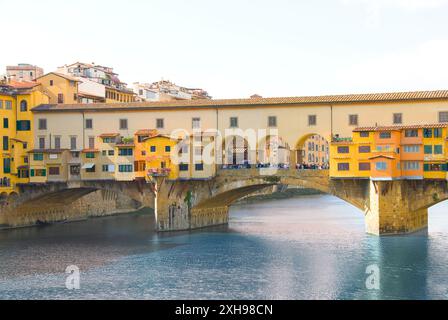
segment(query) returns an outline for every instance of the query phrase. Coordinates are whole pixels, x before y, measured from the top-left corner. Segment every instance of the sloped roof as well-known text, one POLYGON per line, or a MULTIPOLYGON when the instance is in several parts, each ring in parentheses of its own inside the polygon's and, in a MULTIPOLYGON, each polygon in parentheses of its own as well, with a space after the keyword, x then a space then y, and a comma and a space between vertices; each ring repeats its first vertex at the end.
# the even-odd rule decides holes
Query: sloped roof
POLYGON ((181 100, 146 102, 118 103, 76 104, 67 104, 61 105, 51 104, 41 105, 33 109, 34 112, 54 112, 83 111, 87 110, 98 111, 121 110, 145 110, 172 109, 195 108, 213 108, 236 107, 270 106, 277 105, 308 105, 363 103, 390 102, 432 100, 439 100, 448 99, 448 90, 441 90, 437 91, 424 91, 408 92, 386 93, 360 94, 336 95, 292 97, 265 98, 247 99, 234 99, 212 100, 203 99, 195 100, 181 100))

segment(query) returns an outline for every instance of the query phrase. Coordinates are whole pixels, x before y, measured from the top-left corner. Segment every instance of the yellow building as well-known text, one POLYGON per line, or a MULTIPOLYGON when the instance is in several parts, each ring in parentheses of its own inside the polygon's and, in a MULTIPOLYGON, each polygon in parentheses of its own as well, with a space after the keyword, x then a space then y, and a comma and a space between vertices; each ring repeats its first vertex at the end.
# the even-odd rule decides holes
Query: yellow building
POLYGON ((447 124, 439 123, 437 124, 395 126, 363 127, 354 129, 352 138, 341 139, 334 138, 330 148, 330 177, 335 178, 369 178, 373 180, 415 179, 447 179, 448 163, 448 156, 447 143, 448 139, 447 124))
POLYGON ((67 75, 54 72, 51 72, 40 77, 35 80, 39 85, 40 83, 43 92, 49 96, 49 103, 54 104, 71 104, 78 103, 78 86, 79 80, 73 77, 67 75))
POLYGON ((31 82, 21 82, 11 81, 10 83, 0 86, 0 118, 1 116, 0 133, 2 142, 1 146, 2 150, 0 162, 0 193, 6 193, 17 192, 17 183, 29 183, 29 164, 28 151, 34 148, 33 117, 32 108, 38 105, 49 102, 48 97, 40 91, 40 87, 37 83, 31 82))
POLYGON ((179 141, 168 136, 162 135, 161 134, 149 137, 143 140, 141 150, 144 150, 146 154, 146 163, 147 179, 160 176, 166 177, 170 180, 176 180, 179 176, 179 170, 182 170, 183 166, 182 164, 178 164, 173 161, 172 156, 175 157, 175 148, 179 141))
POLYGON ((121 102, 125 103, 134 102, 137 100, 135 98, 136 96, 134 92, 130 90, 120 89, 114 87, 110 87, 108 86, 105 88, 106 92, 106 103, 114 103, 121 102))

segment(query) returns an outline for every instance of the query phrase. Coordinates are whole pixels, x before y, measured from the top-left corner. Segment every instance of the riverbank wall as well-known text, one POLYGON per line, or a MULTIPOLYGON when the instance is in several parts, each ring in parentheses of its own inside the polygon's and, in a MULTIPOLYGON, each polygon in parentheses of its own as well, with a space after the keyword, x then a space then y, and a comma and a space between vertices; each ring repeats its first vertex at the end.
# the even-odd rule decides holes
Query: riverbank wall
POLYGON ((77 221, 93 217, 99 217, 131 212, 141 208, 141 204, 138 202, 120 194, 104 190, 98 190, 80 198, 69 205, 62 206, 55 206, 47 207, 43 206, 41 210, 18 209, 0 214, 0 229, 4 229, 30 226, 51 223, 77 221))

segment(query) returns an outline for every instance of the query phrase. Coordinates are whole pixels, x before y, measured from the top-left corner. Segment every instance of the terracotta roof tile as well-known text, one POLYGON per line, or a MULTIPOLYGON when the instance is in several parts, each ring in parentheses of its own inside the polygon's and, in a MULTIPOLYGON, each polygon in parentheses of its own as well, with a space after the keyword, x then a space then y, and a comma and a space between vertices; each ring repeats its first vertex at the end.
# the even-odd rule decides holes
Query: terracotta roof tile
POLYGON ((448 99, 448 90, 442 90, 438 91, 426 91, 408 92, 365 94, 334 95, 318 96, 290 97, 250 99, 236 99, 214 100, 201 99, 199 100, 180 100, 168 101, 146 102, 118 103, 76 104, 54 105, 41 105, 33 109, 33 112, 56 112, 73 111, 92 110, 96 111, 119 110, 149 110, 172 109, 195 108, 208 108, 241 107, 284 105, 288 104, 297 105, 324 104, 338 104, 363 103, 413 101, 426 100, 433 100, 448 99))
POLYGON ((367 127, 359 127, 354 129, 353 132, 372 131, 397 131, 409 129, 413 129, 434 128, 443 128, 448 127, 448 123, 437 123, 435 124, 426 124, 406 125, 384 126, 379 126, 373 127, 375 126, 367 127))

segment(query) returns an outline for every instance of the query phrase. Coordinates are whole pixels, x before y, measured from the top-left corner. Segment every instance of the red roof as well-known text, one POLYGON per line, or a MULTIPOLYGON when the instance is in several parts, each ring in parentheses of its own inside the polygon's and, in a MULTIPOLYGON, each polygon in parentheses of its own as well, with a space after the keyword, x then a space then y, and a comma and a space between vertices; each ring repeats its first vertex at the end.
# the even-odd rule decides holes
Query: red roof
POLYGON ((32 81, 33 82, 27 81, 18 81, 12 80, 7 84, 10 86, 17 89, 30 89, 35 87, 39 85, 39 83, 32 81))

